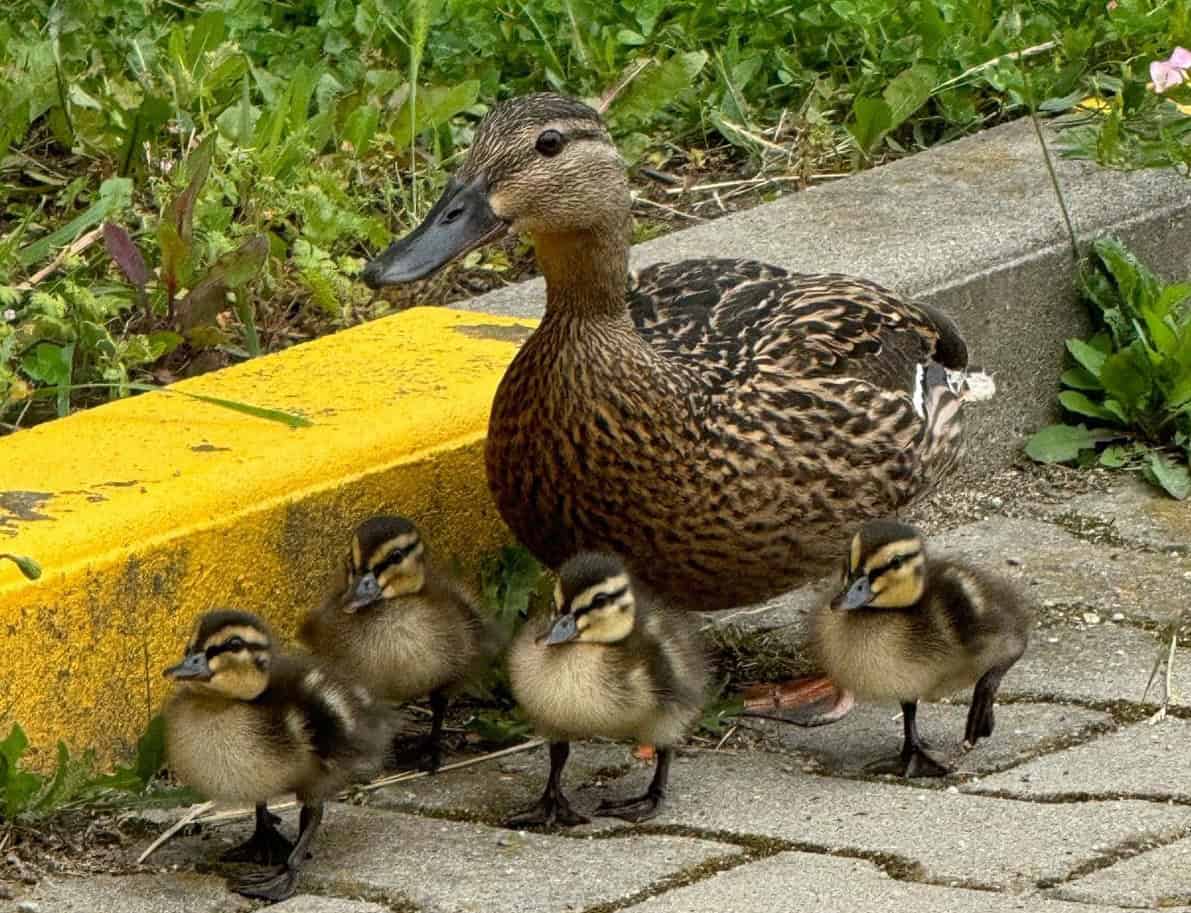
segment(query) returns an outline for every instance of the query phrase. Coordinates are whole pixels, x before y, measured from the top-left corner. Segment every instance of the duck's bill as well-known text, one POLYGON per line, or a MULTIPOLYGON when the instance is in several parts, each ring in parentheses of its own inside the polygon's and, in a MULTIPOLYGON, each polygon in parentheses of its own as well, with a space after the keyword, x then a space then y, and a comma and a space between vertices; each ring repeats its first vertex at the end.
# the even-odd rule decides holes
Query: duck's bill
POLYGON ((415 281, 430 275, 451 261, 482 245, 498 239, 507 231, 507 223, 496 216, 488 201, 486 180, 481 176, 466 184, 452 177, 443 194, 420 225, 406 237, 394 243, 385 251, 367 264, 361 275, 362 280, 373 289, 415 281))
POLYGON ((579 631, 573 616, 567 614, 559 617, 541 641, 548 646, 562 644, 575 640, 579 636, 579 631))
POLYGON ((164 677, 178 681, 209 681, 213 674, 204 652, 198 652, 188 656, 179 664, 164 670, 164 677))
POLYGON ((869 604, 875 595, 872 589, 871 582, 866 574, 851 581, 847 588, 837 595, 831 603, 833 609, 842 610, 853 610, 861 608, 869 604))
POLYGON ((377 602, 382 597, 382 589, 374 573, 369 572, 358 579, 350 592, 348 599, 344 606, 344 610, 349 613, 354 613, 377 602))

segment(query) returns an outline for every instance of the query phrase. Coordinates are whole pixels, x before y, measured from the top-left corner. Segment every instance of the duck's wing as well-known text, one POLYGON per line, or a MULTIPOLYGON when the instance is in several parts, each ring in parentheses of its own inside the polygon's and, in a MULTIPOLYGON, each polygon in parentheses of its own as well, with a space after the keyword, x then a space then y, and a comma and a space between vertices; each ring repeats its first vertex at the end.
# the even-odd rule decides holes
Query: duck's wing
POLYGON ((653 265, 637 274, 629 293, 630 314, 639 330, 654 347, 700 371, 712 385, 778 375, 808 379, 852 379, 912 397, 922 383, 921 370, 933 363, 960 374, 968 367, 967 347, 952 319, 925 305, 904 300, 873 282, 837 274, 793 274, 779 268, 749 260, 707 259, 653 265))
POLYGON ((337 770, 347 779, 369 772, 382 761, 385 745, 398 724, 395 712, 385 704, 375 701, 366 689, 345 680, 312 658, 294 655, 279 658, 271 676, 269 699, 283 715, 293 737, 301 740, 301 733, 326 771, 337 770))

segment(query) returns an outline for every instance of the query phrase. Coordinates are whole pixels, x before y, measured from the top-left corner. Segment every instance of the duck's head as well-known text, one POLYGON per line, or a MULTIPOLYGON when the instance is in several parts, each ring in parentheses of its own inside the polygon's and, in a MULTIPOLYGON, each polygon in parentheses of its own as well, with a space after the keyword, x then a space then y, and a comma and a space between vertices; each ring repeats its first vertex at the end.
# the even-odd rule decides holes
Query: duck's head
POLYGON ((410 520, 399 516, 376 516, 365 521, 355 530, 350 551, 346 559, 340 605, 344 612, 355 613, 383 600, 420 592, 425 584, 425 549, 418 529, 410 520))
POLYGON ((517 97, 494 106, 479 125, 465 161, 450 179, 444 193, 417 229, 368 263, 361 277, 372 289, 409 282, 427 276, 454 259, 509 232, 541 237, 596 231, 618 231, 627 226, 631 201, 623 162, 597 111, 578 101, 549 92, 517 97))
POLYGON ((164 675, 183 686, 213 693, 236 700, 253 700, 267 688, 274 654, 274 640, 268 627, 254 614, 236 611, 218 611, 205 614, 199 620, 182 662, 163 671, 164 675))
POLYGON ((891 609, 910 608, 922 598, 925 582, 925 547, 921 534, 910 525, 890 520, 878 520, 866 523, 852 539, 848 557, 845 562, 843 587, 831 603, 834 609, 853 610, 867 607, 891 609))
POLYGON ((584 643, 613 644, 625 640, 631 633, 636 622, 637 608, 632 581, 623 562, 617 557, 602 553, 581 553, 567 561, 559 570, 559 581, 555 591, 556 617, 550 629, 541 640, 548 646, 574 642, 584 643))

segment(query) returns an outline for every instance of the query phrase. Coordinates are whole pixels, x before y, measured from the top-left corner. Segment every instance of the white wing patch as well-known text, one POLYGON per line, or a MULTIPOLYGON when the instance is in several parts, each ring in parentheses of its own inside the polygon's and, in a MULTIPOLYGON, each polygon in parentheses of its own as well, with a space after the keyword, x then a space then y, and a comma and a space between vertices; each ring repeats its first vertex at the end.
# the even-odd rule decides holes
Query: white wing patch
POLYGON ((912 402, 915 413, 920 419, 925 419, 926 415, 925 408, 925 397, 926 365, 920 362, 916 367, 916 375, 914 389, 912 397, 912 402))

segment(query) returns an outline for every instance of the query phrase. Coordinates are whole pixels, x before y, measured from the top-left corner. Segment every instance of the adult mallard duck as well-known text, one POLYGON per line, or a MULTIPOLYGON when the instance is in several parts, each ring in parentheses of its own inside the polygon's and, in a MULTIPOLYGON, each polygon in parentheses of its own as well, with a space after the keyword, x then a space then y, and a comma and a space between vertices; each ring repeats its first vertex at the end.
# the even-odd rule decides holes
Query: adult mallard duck
POLYGON ((952 320, 925 305, 908 302, 872 282, 839 275, 803 275, 748 260, 707 259, 655 265, 630 278, 631 195, 623 163, 597 111, 555 94, 534 94, 496 105, 479 126, 468 156, 422 224, 367 265, 362 277, 373 288, 422 279, 451 260, 511 232, 531 236, 548 291, 545 317, 511 364, 495 396, 485 453, 490 486, 503 519, 535 556, 553 569, 580 550, 605 550, 633 557, 633 573, 670 605, 699 610, 723 609, 771 597, 820 572, 847 538, 840 531, 865 519, 892 514, 929 490, 955 466, 960 450, 962 401, 992 391, 985 375, 969 375, 966 345, 952 320))

